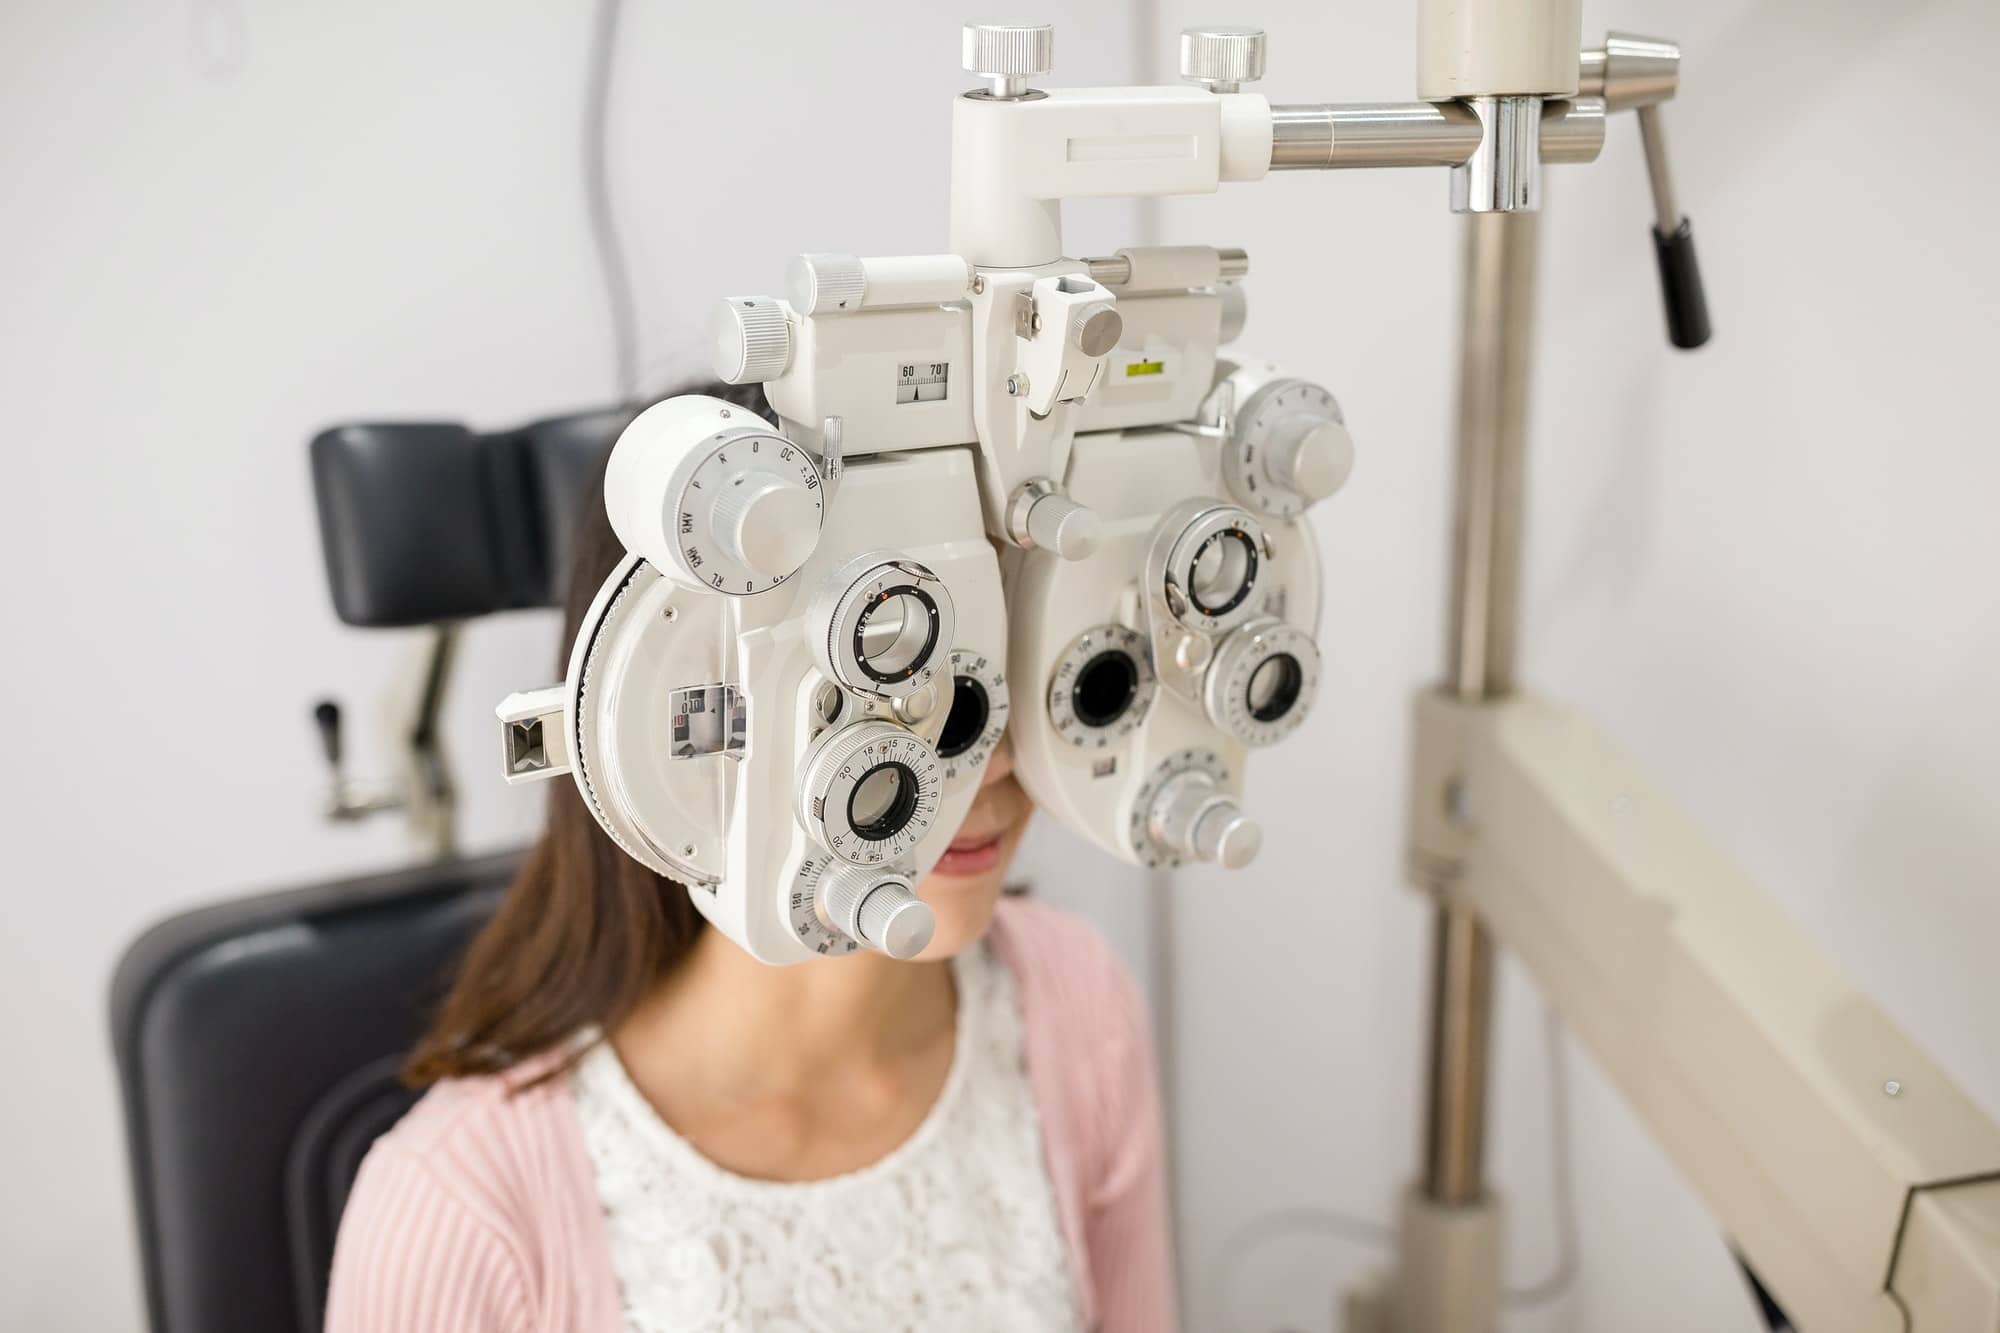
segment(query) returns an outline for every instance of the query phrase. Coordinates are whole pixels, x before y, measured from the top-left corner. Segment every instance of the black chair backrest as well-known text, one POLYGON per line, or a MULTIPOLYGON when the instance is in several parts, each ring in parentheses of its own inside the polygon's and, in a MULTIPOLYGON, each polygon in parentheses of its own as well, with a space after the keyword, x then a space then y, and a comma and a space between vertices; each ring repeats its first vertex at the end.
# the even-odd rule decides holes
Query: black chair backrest
POLYGON ((336 1228, 361 1156, 415 1099, 395 1077, 469 939, 491 914, 520 860, 513 852, 247 898, 169 918, 129 947, 115 972, 111 1009, 153 1333, 318 1333, 336 1228))
POLYGON ((503 610, 561 605, 573 535, 584 499, 631 413, 620 408, 541 421, 519 429, 479 435, 458 424, 350 424, 323 431, 311 444, 312 471, 327 573, 336 612, 350 626, 397 627, 467 619, 503 610))

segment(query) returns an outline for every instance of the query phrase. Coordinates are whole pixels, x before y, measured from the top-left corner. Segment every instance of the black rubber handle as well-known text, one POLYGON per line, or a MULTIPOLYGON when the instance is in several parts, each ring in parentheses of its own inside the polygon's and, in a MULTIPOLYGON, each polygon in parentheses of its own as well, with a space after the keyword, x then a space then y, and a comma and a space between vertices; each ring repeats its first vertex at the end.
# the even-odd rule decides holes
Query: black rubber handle
POLYGON ((341 711, 338 703, 330 699, 319 702, 313 710, 314 719, 320 734, 322 748, 329 766, 338 770, 342 759, 341 711))
POLYGON ((1689 218, 1684 217, 1672 234, 1662 233, 1656 225, 1653 229, 1669 337, 1673 345, 1682 349, 1694 349, 1703 346, 1711 337, 1711 326, 1689 218))

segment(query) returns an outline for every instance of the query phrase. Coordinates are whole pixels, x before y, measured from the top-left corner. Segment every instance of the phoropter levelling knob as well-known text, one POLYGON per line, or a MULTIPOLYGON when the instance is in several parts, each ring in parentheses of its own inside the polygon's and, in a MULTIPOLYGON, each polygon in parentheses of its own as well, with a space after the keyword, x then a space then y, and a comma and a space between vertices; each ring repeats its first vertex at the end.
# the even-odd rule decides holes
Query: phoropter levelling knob
POLYGON ((1248 26, 1222 25, 1183 30, 1180 40, 1179 69, 1182 78, 1220 93, 1237 93, 1243 84, 1261 79, 1264 73, 1266 41, 1264 30, 1248 26))
POLYGON ((1029 91, 1028 80, 1053 72, 1053 25, 1007 25, 967 24, 962 31, 962 65, 965 70, 989 81, 989 95, 998 98, 1020 98, 1029 91))

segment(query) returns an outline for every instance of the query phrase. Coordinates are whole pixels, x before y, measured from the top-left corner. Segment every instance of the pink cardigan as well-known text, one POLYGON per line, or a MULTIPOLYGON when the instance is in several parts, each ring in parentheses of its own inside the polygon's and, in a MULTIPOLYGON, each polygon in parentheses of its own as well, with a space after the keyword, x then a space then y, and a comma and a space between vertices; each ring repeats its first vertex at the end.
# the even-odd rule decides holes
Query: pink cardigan
MULTIPOLYGON (((333 1261, 326 1327, 330 1333, 617 1333, 622 1306, 593 1177, 566 1078, 511 1092, 521 1076, 450 1081, 435 1088, 366 1156, 344 1216, 333 1261)), ((1014 977, 1024 1022, 1027 1071, 1042 1123, 1045 1153, 1085 1325, 1109 1333, 1167 1333, 1175 1327, 1158 1097, 1149 1034, 1136 988, 1100 937, 1084 922, 1046 905, 1011 898, 1000 903, 990 938, 1014 977)))

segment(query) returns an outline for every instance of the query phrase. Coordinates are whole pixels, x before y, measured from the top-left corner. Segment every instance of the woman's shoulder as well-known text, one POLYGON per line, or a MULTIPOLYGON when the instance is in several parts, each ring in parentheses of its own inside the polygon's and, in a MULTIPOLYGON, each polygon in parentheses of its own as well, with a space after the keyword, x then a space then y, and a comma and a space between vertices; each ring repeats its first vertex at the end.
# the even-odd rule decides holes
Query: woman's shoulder
POLYGON ((991 936, 995 951, 1015 978, 1024 1011, 1060 1018, 1064 1030, 1087 1041, 1090 1037, 1144 1029, 1143 1002, 1129 971, 1100 931, 1089 921, 1063 909, 1028 898, 1004 898, 996 910, 991 936))

